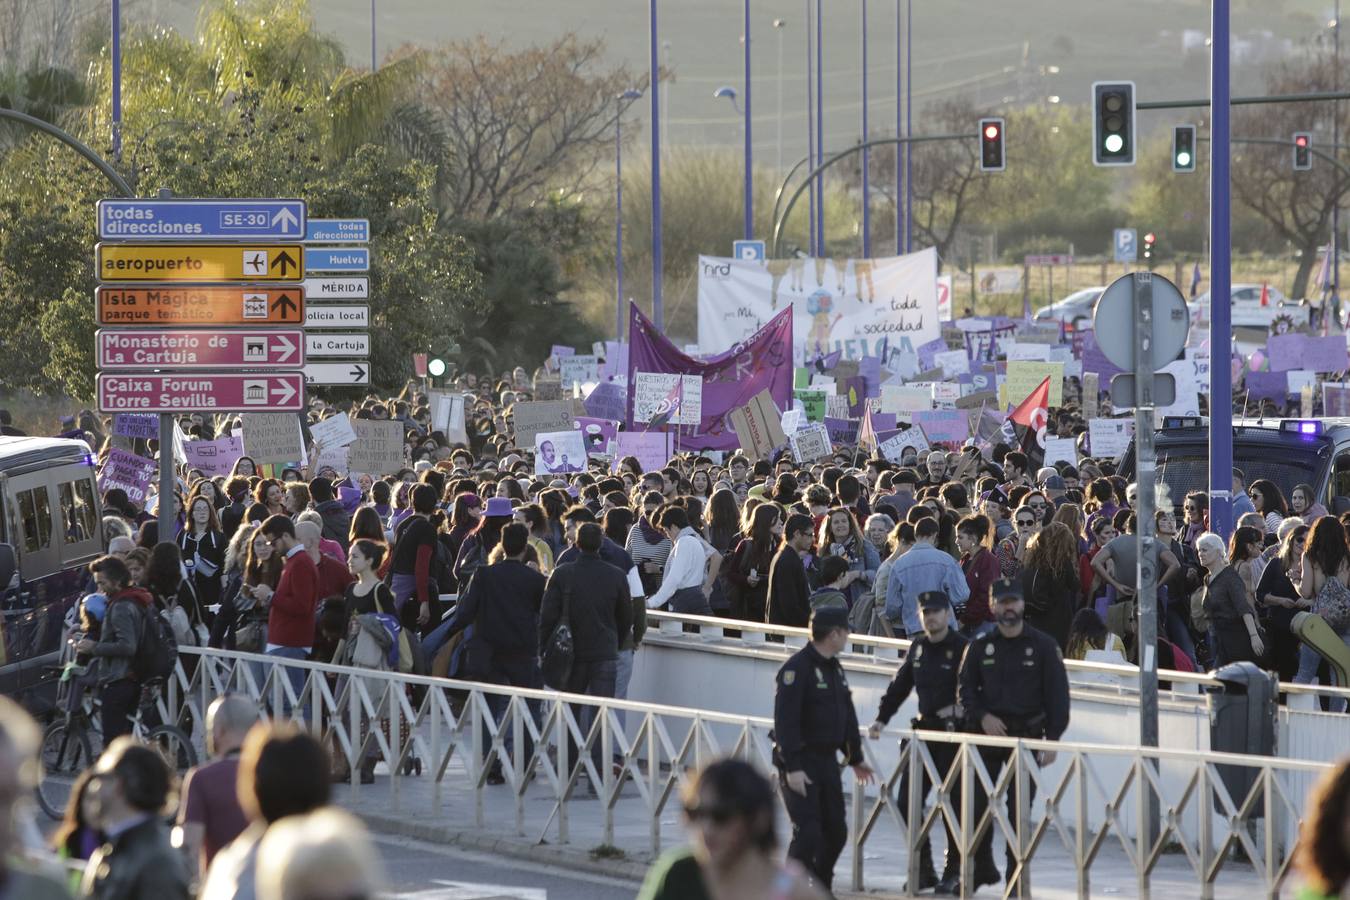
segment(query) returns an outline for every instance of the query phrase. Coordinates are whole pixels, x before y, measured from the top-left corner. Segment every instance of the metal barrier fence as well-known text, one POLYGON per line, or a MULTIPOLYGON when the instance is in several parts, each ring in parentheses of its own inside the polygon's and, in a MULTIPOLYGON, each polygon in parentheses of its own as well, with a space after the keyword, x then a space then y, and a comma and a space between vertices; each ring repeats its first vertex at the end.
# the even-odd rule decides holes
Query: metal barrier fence
MULTIPOLYGON (((771 767, 770 719, 352 668, 185 646, 165 698, 179 725, 201 743, 205 709, 214 698, 229 691, 245 694, 269 709, 300 720, 350 767, 350 794, 357 796, 360 764, 373 752, 388 763, 394 802, 398 802, 404 762, 415 756, 430 762, 431 814, 443 813, 443 785, 456 783, 474 793, 474 825, 483 827, 488 772, 496 761, 514 800, 515 832, 526 836, 526 799, 547 799, 553 806, 535 838, 569 842, 569 815, 584 777, 599 795, 604 843, 614 843, 617 806, 636 802, 649 824, 646 848, 655 854, 662 848, 662 814, 678 810, 680 790, 696 768, 730 754, 768 771, 771 767), (637 793, 620 796, 629 781, 637 793)), ((1108 840, 1118 840, 1135 872, 1140 896, 1148 896, 1151 875, 1163 852, 1184 853, 1196 880, 1196 897, 1211 898, 1215 881, 1226 866, 1242 866, 1227 851, 1240 845, 1266 897, 1276 897, 1298 833, 1301 794, 1293 786, 1327 767, 1322 763, 1222 754, 1062 743, 931 732, 888 732, 904 742, 897 764, 882 770, 874 745, 864 739, 865 754, 878 773, 880 787, 853 786, 851 888, 864 889, 864 847, 882 823, 895 822, 909 848, 910 884, 917 883, 918 845, 945 819, 968 852, 991 827, 1004 837, 1016 861, 1014 876, 1027 886, 1036 856, 1057 835, 1078 871, 1077 896, 1089 897, 1093 863, 1108 840), (938 789, 932 808, 913 790, 904 816, 894 791, 906 770, 913 785, 926 770, 938 789), (940 744, 957 744, 951 769, 940 771, 931 749, 940 744), (1001 772, 987 765, 981 753, 1001 748, 1012 752, 1001 772), (992 800, 977 821, 973 788, 978 784, 992 800), (1045 750, 1059 753, 1059 760, 1042 770, 1033 756, 1045 750), (1021 814, 1009 817, 1003 805, 1010 796, 1021 814)), ((972 852, 965 853, 965 884, 971 883, 972 852)))

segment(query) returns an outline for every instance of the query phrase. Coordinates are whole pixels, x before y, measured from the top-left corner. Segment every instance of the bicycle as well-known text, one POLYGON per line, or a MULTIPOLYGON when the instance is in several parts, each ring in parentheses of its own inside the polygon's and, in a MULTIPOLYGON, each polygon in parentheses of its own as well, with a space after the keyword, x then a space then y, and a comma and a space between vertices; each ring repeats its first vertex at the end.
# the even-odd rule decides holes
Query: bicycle
MULTIPOLYGON (((42 776, 37 789, 37 800, 43 811, 55 821, 63 818, 75 781, 84 770, 94 763, 102 749, 100 702, 78 680, 86 668, 72 663, 61 667, 63 673, 58 693, 58 706, 66 710, 47 726, 43 733, 41 747, 42 776)), ((161 678, 144 683, 136 711, 131 718, 132 735, 160 751, 170 769, 181 776, 199 761, 188 735, 176 726, 163 723, 150 725, 158 716, 157 703, 164 683, 161 678)))

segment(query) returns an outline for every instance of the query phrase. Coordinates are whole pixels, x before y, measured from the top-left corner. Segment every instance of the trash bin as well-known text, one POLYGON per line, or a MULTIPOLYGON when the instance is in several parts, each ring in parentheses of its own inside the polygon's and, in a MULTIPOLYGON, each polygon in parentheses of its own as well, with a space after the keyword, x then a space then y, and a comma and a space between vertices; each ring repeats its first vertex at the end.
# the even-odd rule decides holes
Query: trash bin
MULTIPOLYGON (((1217 752, 1238 753, 1269 756, 1275 753, 1276 704, 1278 685, 1276 678, 1252 662, 1244 661, 1226 665, 1212 673, 1221 684, 1208 688, 1210 713, 1210 749, 1217 752)), ((1219 765, 1217 771, 1228 790, 1236 808, 1240 808, 1257 777, 1256 769, 1241 766, 1219 765)), ((1252 817, 1259 817, 1263 810, 1263 804, 1256 804, 1252 817)))

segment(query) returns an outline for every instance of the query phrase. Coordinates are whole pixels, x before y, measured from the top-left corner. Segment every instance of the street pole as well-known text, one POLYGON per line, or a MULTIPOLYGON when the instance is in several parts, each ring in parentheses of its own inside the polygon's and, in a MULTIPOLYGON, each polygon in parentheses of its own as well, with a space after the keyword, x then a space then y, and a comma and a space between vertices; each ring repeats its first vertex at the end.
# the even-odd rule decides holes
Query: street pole
POLYGON ((1210 439, 1209 462, 1210 499, 1210 530, 1226 539, 1232 530, 1232 449, 1231 312, 1229 299, 1231 295, 1230 196, 1230 150, 1231 146, 1229 57, 1230 35, 1229 0, 1212 0, 1210 83, 1211 107, 1211 151, 1210 256, 1211 290, 1210 346, 1213 363, 1210 367, 1210 439))
MULTIPOLYGON (((1339 290, 1339 220, 1340 174, 1338 170, 1333 187, 1333 201, 1330 250, 1332 254, 1332 286, 1330 307, 1336 319, 1335 324, 1339 329, 1339 309, 1340 305, 1339 290)), ((1339 90, 1339 17, 1340 0, 1335 1, 1333 37, 1334 56, 1333 61, 1333 90, 1339 90)), ((1334 102, 1333 107, 1333 142, 1340 143, 1339 125, 1339 102, 1334 102)), ((1325 322, 1327 312, 1324 307, 1323 316, 1325 322)))
MULTIPOLYGON (((867 0, 861 0, 861 59, 862 67, 861 86, 862 102, 861 123, 862 139, 865 143, 869 136, 868 111, 868 56, 867 33, 867 0)), ((869 152, 864 148, 861 160, 862 226, 862 258, 871 258, 870 229, 869 152)))
POLYGON ((121 93, 121 0, 111 0, 111 62, 112 66, 111 79, 111 120, 112 130, 111 143, 114 159, 121 163, 122 138, 121 134, 122 116, 121 93))
MULTIPOLYGON (((906 73, 905 77, 906 101, 905 105, 906 117, 905 135, 909 139, 912 135, 912 0, 906 0, 905 51, 906 73)), ((905 247, 906 253, 912 252, 913 191, 912 186, 912 149, 906 143, 905 152, 906 215, 905 220, 905 247)))
POLYGON ((615 253, 616 269, 616 342, 623 342, 623 267, 622 244, 623 229, 622 222, 622 163, 621 122, 623 106, 623 94, 618 97, 617 106, 615 133, 616 165, 616 249, 615 253))
POLYGON ((744 0, 743 6, 744 34, 744 214, 744 239, 748 241, 753 239, 753 164, 751 102, 751 25, 750 0, 744 0))
POLYGON ((781 174, 783 165, 783 72, 784 34, 785 20, 780 18, 774 20, 773 27, 777 33, 778 55, 777 100, 777 110, 776 123, 777 137, 776 141, 777 149, 776 172, 781 174))
MULTIPOLYGON (((895 231, 896 244, 895 251, 897 256, 904 253, 904 231, 905 209, 901 199, 904 188, 903 165, 903 155, 907 149, 905 143, 899 143, 896 148, 895 207, 896 212, 895 231)), ((901 0, 896 0, 896 94, 896 139, 904 138, 903 121, 903 102, 902 31, 901 0)))
POLYGON ((651 112, 652 116, 651 129, 652 213, 651 232, 652 282, 652 319, 659 333, 664 331, 662 300, 662 238, 660 172, 660 74, 658 56, 658 35, 657 0, 649 0, 650 56, 651 112))
MULTIPOLYGON (((805 70, 806 76, 805 88, 806 102, 806 126, 808 141, 808 171, 813 171, 817 164, 817 149, 815 141, 814 120, 814 101, 812 85, 813 63, 813 41, 812 32, 813 0, 805 0, 806 7, 805 34, 806 62, 805 70)), ((815 179, 808 179, 809 186, 808 209, 808 254, 813 257, 817 256, 816 247, 816 218, 818 206, 815 179)))
POLYGON ((371 0, 370 8, 371 16, 371 64, 372 72, 377 71, 377 40, 376 17, 376 0, 371 0))
MULTIPOLYGON (((824 103, 823 92, 823 0, 816 0, 816 104, 817 146, 822 160, 824 156, 824 143, 825 137, 823 107, 824 103)), ((816 187, 818 199, 817 216, 816 256, 827 256, 824 225, 826 207, 823 179, 823 174, 818 174, 816 187)))
MULTIPOLYGON (((158 497, 157 518, 158 542, 176 542, 174 504, 176 487, 174 469, 175 462, 174 443, 175 420, 173 416, 168 414, 159 414, 158 464, 158 497)), ((158 194, 160 199, 168 199, 172 197, 172 192, 166 188, 160 188, 158 194)))

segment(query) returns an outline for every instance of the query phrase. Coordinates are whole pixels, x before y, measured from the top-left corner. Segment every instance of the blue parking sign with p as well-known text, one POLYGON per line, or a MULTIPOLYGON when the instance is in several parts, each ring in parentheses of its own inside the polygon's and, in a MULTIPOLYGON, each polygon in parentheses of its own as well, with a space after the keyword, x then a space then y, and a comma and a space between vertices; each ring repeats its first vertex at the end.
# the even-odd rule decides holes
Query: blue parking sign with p
POLYGON ((1118 263, 1131 263, 1137 261, 1137 231, 1132 228, 1121 228, 1114 231, 1114 260, 1118 263))
POLYGON ((748 261, 765 260, 765 242, 761 240, 736 240, 733 245, 733 257, 738 260, 748 261))

